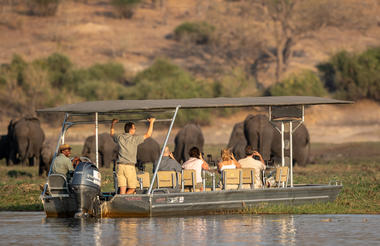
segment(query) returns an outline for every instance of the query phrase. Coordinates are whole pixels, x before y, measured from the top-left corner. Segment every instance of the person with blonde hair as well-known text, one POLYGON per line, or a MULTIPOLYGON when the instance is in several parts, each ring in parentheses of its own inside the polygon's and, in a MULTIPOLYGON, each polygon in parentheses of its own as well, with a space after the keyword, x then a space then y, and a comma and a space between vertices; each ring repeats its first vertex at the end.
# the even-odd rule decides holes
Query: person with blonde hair
POLYGON ((226 148, 221 150, 221 158, 222 158, 221 162, 218 163, 218 168, 220 172, 221 172, 226 169, 232 169, 241 168, 241 166, 234 156, 233 153, 231 153, 230 149, 226 148))

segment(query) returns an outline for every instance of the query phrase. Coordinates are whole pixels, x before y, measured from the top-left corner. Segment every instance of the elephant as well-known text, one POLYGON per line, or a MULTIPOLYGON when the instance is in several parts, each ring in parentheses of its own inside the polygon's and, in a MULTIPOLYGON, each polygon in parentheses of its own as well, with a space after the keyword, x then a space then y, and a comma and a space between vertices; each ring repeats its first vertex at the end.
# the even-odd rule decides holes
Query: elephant
POLYGON ((38 161, 40 156, 42 145, 45 139, 45 135, 40 125, 39 119, 32 117, 24 117, 20 119, 15 121, 11 120, 8 126, 8 136, 10 152, 9 153, 9 160, 6 165, 9 165, 14 163, 16 164, 20 163, 25 164, 27 159, 29 160, 29 165, 33 167, 35 159, 38 161))
POLYGON ((237 160, 244 158, 245 158, 245 148, 247 145, 247 141, 244 134, 244 122, 239 122, 234 125, 227 147, 228 149, 229 147, 237 160))
POLYGON ((39 168, 39 176, 42 176, 45 170, 46 174, 47 175, 48 175, 54 154, 55 150, 54 146, 55 146, 53 142, 51 141, 45 141, 42 146, 40 157, 39 168))
POLYGON ((0 160, 4 158, 6 159, 6 163, 8 163, 9 159, 9 145, 8 136, 6 135, 1 135, 0 138, 0 160))
MULTIPOLYGON (((98 139, 99 143, 98 147, 99 157, 99 163, 101 167, 105 167, 109 168, 110 166, 111 161, 113 161, 117 159, 118 147, 109 133, 103 133, 98 135, 98 139)), ((95 156, 95 135, 94 135, 87 137, 83 146, 82 153, 83 156, 88 157, 91 161, 95 162, 96 157, 95 156)))
POLYGON ((201 153, 202 151, 203 153, 204 138, 201 129, 198 125, 192 124, 186 124, 177 134, 174 141, 175 143, 174 155, 175 159, 179 162, 183 161, 184 162, 188 160, 189 158, 189 152, 190 148, 194 147, 198 147, 201 153))
POLYGON ((147 163, 153 163, 159 158, 160 154, 160 146, 157 141, 150 137, 150 138, 145 139, 143 143, 139 144, 137 150, 137 165, 138 169, 143 170, 145 169, 144 164, 147 163))
MULTIPOLYGON (((251 145, 260 152, 263 157, 265 161, 281 158, 281 134, 273 127, 269 121, 268 117, 264 115, 248 115, 244 122, 244 133, 247 140, 247 144, 251 145)), ((297 163, 298 165, 303 166, 307 164, 310 151, 310 137, 307 129, 305 125, 301 124, 293 134, 293 163, 297 163)))

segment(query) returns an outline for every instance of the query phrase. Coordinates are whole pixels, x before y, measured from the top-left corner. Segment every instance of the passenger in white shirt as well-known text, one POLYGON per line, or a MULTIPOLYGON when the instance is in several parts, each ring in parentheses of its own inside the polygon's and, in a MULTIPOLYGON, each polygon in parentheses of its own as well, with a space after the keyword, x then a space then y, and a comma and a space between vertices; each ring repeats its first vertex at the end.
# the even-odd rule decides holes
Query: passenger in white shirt
POLYGON ((202 185, 202 173, 201 175, 202 170, 209 170, 209 166, 206 161, 204 161, 199 149, 196 147, 192 147, 189 152, 190 157, 191 158, 184 163, 183 162, 182 168, 185 169, 192 169, 196 171, 196 188, 201 190, 202 191, 203 190, 202 185))

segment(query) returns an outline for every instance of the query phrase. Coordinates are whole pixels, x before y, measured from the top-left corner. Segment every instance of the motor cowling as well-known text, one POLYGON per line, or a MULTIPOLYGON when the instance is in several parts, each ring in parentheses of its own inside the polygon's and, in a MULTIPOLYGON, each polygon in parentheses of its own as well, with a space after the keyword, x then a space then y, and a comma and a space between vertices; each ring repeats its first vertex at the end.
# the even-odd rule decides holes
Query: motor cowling
POLYGON ((97 199, 100 194, 101 190, 101 175, 97 167, 93 163, 87 162, 80 162, 77 166, 74 172, 71 184, 71 186, 76 198, 78 211, 75 216, 80 217, 91 215, 95 215, 93 211, 97 209, 98 204, 97 199))

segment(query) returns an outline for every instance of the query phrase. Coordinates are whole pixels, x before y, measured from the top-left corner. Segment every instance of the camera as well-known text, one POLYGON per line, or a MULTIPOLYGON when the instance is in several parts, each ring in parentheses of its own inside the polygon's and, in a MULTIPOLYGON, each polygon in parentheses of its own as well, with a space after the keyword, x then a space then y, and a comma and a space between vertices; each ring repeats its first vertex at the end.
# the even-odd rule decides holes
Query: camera
POLYGON ((255 155, 254 154, 253 159, 258 160, 260 161, 260 157, 258 155, 255 155))

